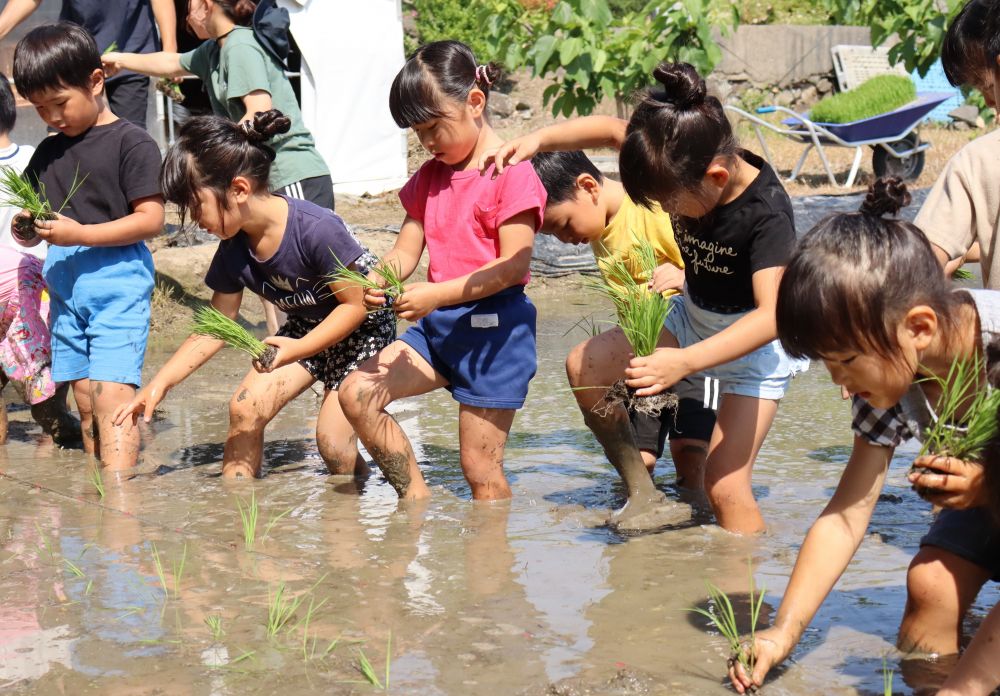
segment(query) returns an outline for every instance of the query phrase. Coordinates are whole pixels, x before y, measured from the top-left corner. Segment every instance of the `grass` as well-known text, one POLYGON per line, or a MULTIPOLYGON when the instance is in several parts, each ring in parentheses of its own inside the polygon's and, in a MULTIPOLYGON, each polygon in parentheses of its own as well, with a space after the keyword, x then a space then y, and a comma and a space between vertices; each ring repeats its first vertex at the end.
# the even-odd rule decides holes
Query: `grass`
POLYGON ((734 608, 726 593, 710 582, 706 582, 712 609, 692 608, 691 610, 709 619, 727 641, 732 654, 744 668, 747 674, 752 674, 756 657, 754 652, 756 628, 762 607, 765 590, 762 586, 757 593, 755 586, 752 569, 748 560, 749 578, 750 629, 749 642, 751 649, 748 654, 743 650, 734 608))
POLYGON ((360 286, 365 290, 384 290, 388 299, 393 299, 402 295, 404 291, 403 281, 399 276, 399 269, 393 264, 384 260, 380 260, 373 269, 374 273, 381 277, 384 282, 380 283, 368 277, 368 275, 346 267, 337 259, 338 268, 330 277, 331 282, 347 283, 360 286))
POLYGON ((825 97, 813 106, 809 116, 812 121, 823 123, 848 123, 890 112, 916 99, 916 89, 909 77, 900 75, 880 75, 868 80, 852 90, 825 97))
POLYGON ((610 299, 614 306, 618 322, 636 356, 641 357, 651 355, 657 346, 665 319, 670 312, 671 302, 660 293, 649 291, 647 284, 656 267, 655 250, 649 241, 636 237, 631 256, 639 265, 642 270, 643 282, 637 281, 623 258, 615 253, 599 261, 600 278, 590 281, 588 285, 610 299))
POLYGON ((106 492, 104 484, 101 470, 99 465, 96 465, 89 470, 88 475, 88 479, 91 484, 102 500, 105 496, 106 492))
POLYGON ((268 597, 268 615, 266 627, 268 639, 274 638, 281 630, 287 626, 303 602, 307 593, 294 598, 288 595, 285 584, 281 582, 273 593, 269 588, 268 597))
POLYGON ((198 308, 195 312, 191 333, 208 337, 223 341, 227 345, 248 354, 255 360, 260 360, 269 347, 235 321, 226 316, 209 304, 198 308))
POLYGON ((919 455, 935 454, 948 456, 967 461, 979 461, 987 442, 998 433, 997 413, 1000 402, 1000 390, 980 387, 980 377, 985 371, 983 359, 978 356, 970 360, 957 359, 953 362, 946 378, 934 377, 927 378, 940 385, 941 392, 936 411, 936 420, 924 435, 925 439, 919 455), (959 411, 964 411, 963 416, 959 417, 959 411))
POLYGON ((219 615, 207 615, 204 619, 204 623, 209 629, 214 641, 218 642, 224 634, 224 631, 222 627, 222 617, 219 615))

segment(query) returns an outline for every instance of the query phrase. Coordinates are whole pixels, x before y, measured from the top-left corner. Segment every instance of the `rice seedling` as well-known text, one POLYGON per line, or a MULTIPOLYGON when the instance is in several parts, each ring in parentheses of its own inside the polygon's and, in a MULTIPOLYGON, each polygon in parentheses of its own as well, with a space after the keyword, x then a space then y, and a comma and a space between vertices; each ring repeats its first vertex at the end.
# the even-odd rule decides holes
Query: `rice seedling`
POLYGON ((884 696, 893 696, 893 691, 894 671, 888 667, 887 658, 884 655, 882 661, 883 691, 884 696))
POLYGON ((198 308, 195 312, 191 333, 208 337, 223 341, 226 345, 245 352, 262 365, 269 366, 277 353, 277 349, 262 342, 235 321, 226 316, 209 304, 198 308))
POLYGON ((252 658, 256 655, 256 651, 250 650, 245 650, 242 654, 231 661, 230 664, 234 665, 244 661, 252 658))
POLYGON ((974 278, 974 274, 970 271, 963 267, 958 267, 952 274, 952 280, 971 280, 974 278))
POLYGON ((37 531, 42 542, 43 546, 47 553, 50 562, 52 562, 54 558, 54 551, 47 537, 39 525, 37 521, 34 524, 37 531))
POLYGON ((175 560, 173 564, 173 580, 174 598, 177 599, 180 595, 180 588, 186 564, 187 552, 187 545, 185 541, 182 551, 182 554, 179 560, 175 560))
POLYGON ((281 630, 287 626, 303 602, 307 593, 304 593, 298 597, 292 597, 287 594, 285 585, 282 581, 273 593, 268 589, 268 615, 266 627, 268 639, 274 638, 281 630))
POLYGON ((763 603, 765 591, 763 586, 757 591, 754 581, 752 569, 748 560, 750 586, 749 591, 750 619, 749 650, 743 648, 733 605, 725 592, 710 582, 706 582, 711 608, 707 609, 696 607, 690 610, 708 618, 729 644, 731 655, 730 660, 736 660, 742 665, 747 674, 752 674, 756 657, 754 652, 756 628, 763 603))
POLYGON ((357 648, 358 660, 357 668, 362 675, 366 679, 368 683, 380 690, 384 690, 386 688, 380 680, 374 668, 364 652, 362 648, 357 648))
POLYGON ((89 469, 88 474, 88 480, 98 494, 99 498, 103 499, 106 493, 101 470, 99 464, 89 469))
POLYGON ((155 543, 151 542, 151 551, 155 569, 163 591, 163 599, 166 600, 169 593, 165 570, 162 560, 155 543))
POLYGON ((260 540, 263 542, 268 536, 270 532, 276 523, 291 512, 293 508, 288 508, 275 517, 271 518, 265 528, 260 540))
POLYGON ((250 502, 245 502, 241 499, 237 497, 237 507, 241 519, 245 549, 248 551, 253 551, 256 541, 256 531, 259 509, 255 494, 252 490, 250 502))
POLYGON ((51 203, 46 197, 44 184, 32 180, 29 174, 22 174, 12 167, 5 165, 0 168, 0 205, 27 211, 28 216, 15 218, 14 232, 21 241, 29 241, 37 235, 34 226, 35 220, 53 220, 66 206, 88 177, 79 178, 77 170, 65 200, 57 210, 53 210, 51 203))
POLYGON ((1000 405, 1000 391, 980 385, 980 376, 984 374, 984 361, 978 355, 970 360, 957 359, 953 362, 945 378, 935 377, 927 378, 940 385, 941 395, 937 404, 935 421, 924 434, 925 439, 919 455, 935 454, 948 456, 967 461, 978 461, 988 441, 997 434, 997 410, 1000 405))
POLYGON ((183 103, 185 98, 184 94, 181 90, 180 84, 171 78, 160 78, 155 84, 155 88, 161 93, 165 95, 175 103, 183 103))
POLYGON ((403 282, 399 275, 399 268, 391 262, 380 260, 372 270, 385 281, 380 283, 368 277, 368 275, 346 267, 337 259, 337 269, 330 277, 331 282, 342 282, 360 286, 365 290, 383 290, 389 302, 402 295, 404 291, 403 282))
POLYGON ((106 55, 106 54, 118 51, 118 45, 116 41, 112 41, 108 46, 102 53, 102 55, 106 55))
POLYGON ((204 622, 210 631, 214 641, 218 642, 224 634, 224 631, 222 627, 222 617, 219 615, 208 615, 204 618, 204 622))

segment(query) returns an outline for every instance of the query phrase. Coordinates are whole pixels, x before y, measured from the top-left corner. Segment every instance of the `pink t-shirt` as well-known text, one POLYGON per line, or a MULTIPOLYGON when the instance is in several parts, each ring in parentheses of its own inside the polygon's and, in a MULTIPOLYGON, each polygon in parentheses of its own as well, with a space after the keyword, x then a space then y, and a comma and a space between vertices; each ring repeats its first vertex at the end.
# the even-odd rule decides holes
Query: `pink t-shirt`
MULTIPOLYGON (((498 258, 500 250, 499 227, 515 215, 527 211, 533 212, 535 230, 540 229, 545 209, 546 193, 530 162, 522 162, 508 168, 496 179, 492 179, 492 167, 482 176, 478 170, 458 171, 436 160, 429 160, 417 171, 398 194, 408 215, 422 222, 429 258, 428 281, 441 282, 469 274, 498 258)), ((525 275, 520 284, 528 284, 530 273, 525 275)))

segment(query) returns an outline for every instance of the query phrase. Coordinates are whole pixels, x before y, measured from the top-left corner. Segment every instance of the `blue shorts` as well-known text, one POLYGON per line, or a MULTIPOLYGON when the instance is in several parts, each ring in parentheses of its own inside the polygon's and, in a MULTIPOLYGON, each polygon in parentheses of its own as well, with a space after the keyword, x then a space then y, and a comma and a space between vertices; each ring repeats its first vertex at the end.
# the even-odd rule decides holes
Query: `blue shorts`
POLYGON ((921 540, 920 545, 937 547, 956 555, 987 570, 994 581, 1000 581, 1000 530, 992 519, 989 511, 983 508, 974 508, 966 510, 943 509, 938 515, 928 532, 921 540))
MULTIPOLYGON (((721 393, 775 400, 781 400, 794 374, 808 369, 808 360, 792 360, 783 350, 779 341, 775 340, 731 362, 704 370, 702 374, 719 380, 721 393)), ((676 338, 681 348, 685 348, 718 333, 743 317, 747 313, 723 314, 702 309, 689 299, 676 295, 672 300, 672 306, 663 327, 676 338)))
POLYGON ((45 267, 45 274, 51 298, 52 376, 58 383, 88 378, 93 380, 139 385, 149 329, 150 300, 154 282, 154 271, 151 256, 143 243, 121 247, 50 247, 45 267))
POLYGON ((536 371, 536 309, 524 293, 523 286, 516 286, 481 300, 440 308, 420 320, 399 338, 416 351, 449 383, 447 388, 457 402, 470 406, 497 409, 517 409, 522 407, 527 395, 529 383, 536 371))

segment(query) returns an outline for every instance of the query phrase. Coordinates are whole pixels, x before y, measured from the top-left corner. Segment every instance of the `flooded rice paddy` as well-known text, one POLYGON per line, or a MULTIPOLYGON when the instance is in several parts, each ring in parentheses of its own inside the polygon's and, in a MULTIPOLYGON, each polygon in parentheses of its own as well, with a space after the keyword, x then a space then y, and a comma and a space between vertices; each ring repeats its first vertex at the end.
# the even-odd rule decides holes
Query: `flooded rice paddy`
MULTIPOLYGON (((400 694, 724 694, 725 645, 690 608, 705 605, 707 579, 734 595, 744 617, 748 558, 767 591, 765 615, 776 608, 803 536, 829 496, 850 451, 849 409, 820 366, 795 380, 754 470, 756 492, 772 532, 761 539, 742 539, 717 530, 699 507, 690 526, 627 539, 600 526, 609 508, 624 499, 616 477, 583 424, 564 381, 563 357, 585 335, 569 328, 593 308, 549 301, 539 306, 539 370, 526 408, 516 417, 505 464, 515 497, 509 505, 473 505, 458 465, 456 406, 445 392, 403 402, 396 413, 412 437, 435 497, 423 505, 398 506, 393 489, 377 474, 363 484, 327 475, 312 441, 318 400, 308 392, 282 413, 267 432, 266 479, 232 484, 219 478, 227 402, 247 365, 239 355, 227 352, 170 394, 163 416, 144 432, 145 460, 137 477, 123 484, 107 480, 103 499, 94 488, 82 453, 52 449, 23 410, 11 414, 11 441, 0 455, 0 688, 15 694, 367 694, 379 691, 373 680, 400 694), (255 539, 248 551, 239 507, 248 515, 257 507, 255 539)), ((911 493, 903 477, 913 451, 899 452, 867 539, 783 672, 765 686, 763 694, 881 694, 883 656, 895 671, 894 693, 931 693, 950 662, 900 661, 892 646, 905 598, 905 568, 932 516, 928 506, 911 493)), ((999 598, 995 586, 988 586, 974 609, 973 623, 999 598)), ((675 499, 672 466, 661 461, 657 482, 675 499)), ((175 343, 151 349, 146 374, 160 366, 175 343)))

